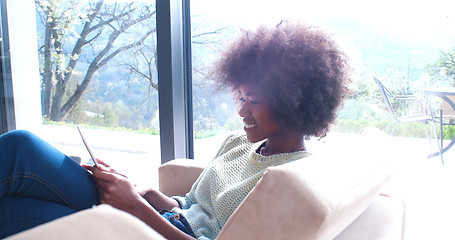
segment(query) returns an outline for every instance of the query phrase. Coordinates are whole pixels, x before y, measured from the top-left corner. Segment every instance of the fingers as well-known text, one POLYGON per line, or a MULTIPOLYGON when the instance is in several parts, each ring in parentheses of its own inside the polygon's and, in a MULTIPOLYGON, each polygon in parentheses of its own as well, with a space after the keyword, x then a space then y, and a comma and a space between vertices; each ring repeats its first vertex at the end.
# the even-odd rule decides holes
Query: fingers
POLYGON ((116 173, 110 171, 103 166, 100 165, 98 168, 93 166, 91 170, 95 179, 95 181, 99 180, 107 182, 113 182, 119 176, 116 176, 116 173))
POLYGON ((96 158, 97 162, 101 164, 102 165, 103 165, 108 168, 110 167, 110 165, 103 161, 98 158, 96 158))
MULTIPOLYGON (((109 164, 97 158, 96 157, 96 161, 98 162, 98 167, 103 170, 106 171, 116 172, 114 171, 116 170, 111 169, 109 164)), ((93 172, 93 168, 97 166, 96 165, 92 165, 82 164, 82 165, 86 170, 91 171, 93 172)))
POLYGON ((92 171, 93 166, 89 165, 86 165, 85 164, 81 165, 82 167, 89 171, 92 171))
POLYGON ((98 163, 98 168, 103 171, 106 171, 120 175, 126 178, 128 178, 127 176, 121 173, 120 173, 111 167, 110 165, 103 161, 98 159, 97 157, 97 160, 99 164, 98 163))
POLYGON ((92 173, 93 173, 95 168, 96 169, 103 171, 105 171, 116 172, 114 171, 113 170, 100 165, 99 166, 99 167, 94 166, 96 165, 88 165, 85 164, 81 165, 81 166, 92 173))
POLYGON ((111 195, 114 193, 118 192, 120 187, 118 185, 120 181, 121 183, 121 176, 115 175, 114 173, 103 171, 94 167, 93 170, 93 176, 96 183, 96 187, 99 193, 100 201, 102 203, 108 203, 112 197, 111 195))
POLYGON ((132 183, 126 178, 118 174, 102 170, 102 169, 93 168, 93 174, 97 189, 99 195, 100 203, 106 203, 111 205, 120 209, 127 209, 131 207, 130 204, 140 198, 139 194, 133 183, 132 183))

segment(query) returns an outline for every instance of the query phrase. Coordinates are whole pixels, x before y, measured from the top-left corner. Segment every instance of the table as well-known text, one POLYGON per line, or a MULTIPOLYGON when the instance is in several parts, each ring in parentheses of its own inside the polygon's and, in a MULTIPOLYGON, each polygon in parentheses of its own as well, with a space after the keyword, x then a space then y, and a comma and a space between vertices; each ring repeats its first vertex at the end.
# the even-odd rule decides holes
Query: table
MULTIPOLYGON (((435 96, 447 102, 450 107, 455 111, 455 104, 449 96, 455 96, 455 87, 446 87, 442 88, 433 88, 425 89, 423 93, 427 96, 435 96)), ((430 154, 429 157, 438 156, 436 155, 442 154, 451 148, 455 143, 455 134, 452 138, 452 139, 448 145, 444 147, 442 144, 443 142, 443 132, 442 128, 443 124, 443 118, 442 120, 443 114, 441 109, 441 117, 439 122, 440 124, 440 137, 441 143, 440 148, 441 148, 439 153, 439 151, 435 153, 430 154)), ((434 122, 433 112, 431 115, 434 122)))

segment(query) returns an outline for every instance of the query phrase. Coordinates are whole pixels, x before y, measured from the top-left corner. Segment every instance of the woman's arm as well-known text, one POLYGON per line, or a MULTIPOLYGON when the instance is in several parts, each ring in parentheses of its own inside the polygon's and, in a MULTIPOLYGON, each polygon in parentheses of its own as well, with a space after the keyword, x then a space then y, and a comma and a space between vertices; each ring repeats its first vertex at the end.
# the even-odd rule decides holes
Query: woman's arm
MULTIPOLYGON (((97 187, 99 193, 100 203, 108 204, 114 207, 127 212, 135 216, 140 219, 162 235, 168 239, 195 239, 175 227, 164 218, 150 205, 146 199, 142 197, 136 189, 135 185, 128 180, 125 176, 118 173, 107 166, 101 166, 98 168, 91 168, 97 187)), ((171 206, 163 200, 169 197, 161 199, 163 196, 151 194, 159 197, 151 197, 149 201, 153 201, 156 198, 156 201, 164 201, 164 206, 171 206)), ((178 206, 176 201, 169 198, 170 200, 176 202, 173 204, 178 206)))
MULTIPOLYGON (((169 197, 157 190, 155 189, 150 188, 139 191, 139 194, 151 205, 158 211, 165 209, 170 210, 175 207, 181 207, 179 203, 176 200, 169 197)), ((96 160, 103 166, 100 167, 105 167, 105 171, 117 174, 126 178, 128 178, 126 176, 120 173, 113 169, 106 163, 99 159, 96 160)), ((93 167, 94 166, 85 166, 87 165, 83 166, 88 170, 92 171, 93 167)))
POLYGON ((139 193, 155 210, 160 211, 164 209, 170 210, 175 207, 179 207, 181 208, 180 204, 174 199, 171 198, 167 196, 161 192, 155 189, 149 188, 151 189, 146 189, 139 192, 139 193))

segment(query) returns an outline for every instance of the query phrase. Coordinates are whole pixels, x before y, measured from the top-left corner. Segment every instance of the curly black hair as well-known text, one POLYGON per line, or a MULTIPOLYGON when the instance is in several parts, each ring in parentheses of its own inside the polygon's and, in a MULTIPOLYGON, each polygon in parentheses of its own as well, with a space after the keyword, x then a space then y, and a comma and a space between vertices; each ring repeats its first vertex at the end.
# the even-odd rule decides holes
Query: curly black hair
POLYGON ((230 87, 233 91, 240 86, 246 84, 254 87, 269 104, 277 121, 281 126, 301 133, 305 136, 315 136, 322 137, 326 135, 330 125, 336 118, 337 111, 343 101, 346 91, 346 85, 349 80, 347 59, 345 54, 340 50, 334 40, 320 28, 299 23, 282 22, 275 27, 260 26, 256 31, 244 31, 236 41, 232 43, 215 65, 215 76, 219 87, 230 87))

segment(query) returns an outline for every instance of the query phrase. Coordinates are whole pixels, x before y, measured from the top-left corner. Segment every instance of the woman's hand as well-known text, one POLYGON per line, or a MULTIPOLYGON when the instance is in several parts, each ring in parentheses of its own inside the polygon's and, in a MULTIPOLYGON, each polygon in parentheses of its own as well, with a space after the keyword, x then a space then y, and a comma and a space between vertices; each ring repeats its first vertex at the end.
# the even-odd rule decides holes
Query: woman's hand
POLYGON ((121 174, 116 171, 103 161, 98 160, 100 164, 99 163, 99 167, 83 166, 88 170, 92 172, 99 193, 100 203, 104 204, 108 204, 114 207, 128 212, 134 215, 135 210, 142 201, 144 201, 136 189, 135 185, 131 182, 129 180, 125 175, 121 174))
POLYGON ((150 189, 140 192, 145 196, 141 196, 133 183, 130 182, 126 176, 117 172, 104 162, 98 160, 100 164, 99 167, 87 166, 83 166, 88 170, 92 172, 99 193, 100 203, 108 204, 114 207, 127 212, 137 217, 168 239, 195 239, 176 228, 161 216, 151 205, 153 205, 169 209, 178 205, 177 201, 166 196, 158 191, 150 189), (154 204, 148 204, 149 201, 154 204))
MULTIPOLYGON (((99 167, 100 165, 104 170, 109 172, 118 174, 127 178, 127 176, 118 172, 114 169, 110 167, 110 165, 103 161, 97 158, 97 162, 99 163, 99 167)), ((85 169, 90 171, 93 172, 92 169, 96 167, 93 165, 82 165, 85 169)))

